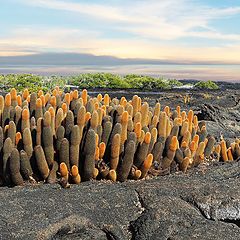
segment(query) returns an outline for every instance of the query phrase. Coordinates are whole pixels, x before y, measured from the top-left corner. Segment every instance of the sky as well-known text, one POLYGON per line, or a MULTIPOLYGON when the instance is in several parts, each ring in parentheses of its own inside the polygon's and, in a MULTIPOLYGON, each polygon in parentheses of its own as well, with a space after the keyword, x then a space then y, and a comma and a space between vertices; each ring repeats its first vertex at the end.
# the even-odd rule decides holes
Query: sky
POLYGON ((111 0, 93 0, 89 1, 77 0, 0 0, 0 56, 13 56, 40 53, 88 53, 96 55, 105 55, 123 58, 135 58, 154 59, 185 62, 209 62, 232 64, 240 64, 240 0, 111 0))

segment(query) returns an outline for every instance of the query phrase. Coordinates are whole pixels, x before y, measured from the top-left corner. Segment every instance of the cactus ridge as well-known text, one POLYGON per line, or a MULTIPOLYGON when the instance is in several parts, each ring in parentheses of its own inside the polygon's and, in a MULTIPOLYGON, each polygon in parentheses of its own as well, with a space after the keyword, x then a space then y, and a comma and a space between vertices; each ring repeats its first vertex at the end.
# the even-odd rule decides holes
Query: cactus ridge
POLYGON ((95 97, 90 97, 85 89, 81 92, 75 90, 66 94, 57 87, 52 92, 44 94, 42 90, 37 93, 30 93, 26 88, 20 95, 14 88, 4 96, 0 96, 0 161, 3 167, 0 172, 0 176, 4 185, 22 185, 24 181, 43 180, 49 183, 58 182, 61 176, 60 182, 63 186, 67 186, 68 182, 78 184, 82 181, 87 181, 91 179, 109 179, 113 181, 124 181, 128 179, 138 179, 151 176, 154 171, 167 173, 177 169, 184 172, 190 168, 196 166, 205 161, 234 161, 240 158, 240 139, 233 142, 227 141, 222 137, 219 143, 214 136, 208 136, 206 123, 199 120, 192 110, 184 111, 178 105, 174 110, 167 106, 162 110, 159 102, 151 106, 135 94, 130 101, 125 97, 112 99, 108 94, 99 94, 95 97))

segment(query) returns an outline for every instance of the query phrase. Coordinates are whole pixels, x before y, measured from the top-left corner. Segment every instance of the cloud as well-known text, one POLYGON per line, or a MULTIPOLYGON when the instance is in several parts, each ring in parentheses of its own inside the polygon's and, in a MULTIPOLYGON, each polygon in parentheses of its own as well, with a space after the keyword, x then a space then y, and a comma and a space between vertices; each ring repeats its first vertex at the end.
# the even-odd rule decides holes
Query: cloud
POLYGON ((119 13, 117 8, 113 7, 105 6, 97 4, 89 3, 77 3, 69 1, 48 0, 37 0, 33 1, 29 0, 24 0, 23 2, 27 4, 39 7, 48 8, 58 10, 74 12, 85 14, 93 16, 97 18, 109 19, 114 20, 118 20, 122 21, 125 20, 125 16, 119 13))
POLYGON ((185 37, 192 37, 216 39, 224 39, 234 41, 239 40, 240 35, 224 34, 209 26, 209 22, 212 20, 226 18, 235 15, 240 14, 240 6, 220 8, 211 7, 192 0, 164 0, 160 1, 156 0, 117 1, 108 1, 108 5, 94 3, 92 2, 84 2, 79 3, 63 0, 37 0, 33 1, 27 0, 22 0, 24 3, 39 7, 65 11, 70 11, 86 15, 94 19, 99 19, 103 21, 107 21, 106 25, 111 29, 134 34, 139 37, 160 40, 173 40, 185 37), (202 28, 209 31, 206 32, 193 30, 198 28, 202 28))
POLYGON ((97 4, 101 1, 81 1, 76 2, 63 0, 15 0, 25 4, 40 8, 77 13, 76 17, 83 17, 91 23, 95 23, 91 31, 81 24, 81 26, 73 25, 69 28, 59 26, 37 25, 19 26, 12 30, 10 28, 8 35, 0 38, 0 49, 5 49, 0 51, 0 55, 17 55, 41 52, 65 52, 88 53, 99 55, 109 55, 126 58, 143 58, 169 60, 174 60, 190 62, 195 60, 206 61, 210 61, 239 62, 240 48, 239 44, 240 38, 240 34, 226 33, 216 29, 210 24, 213 20, 226 18, 240 14, 240 7, 238 6, 221 8, 211 7, 194 0, 138 0, 134 1, 120 0, 104 1, 106 4, 97 4), (194 47, 189 44, 188 38, 193 38, 199 41, 203 39, 212 40, 216 43, 214 47, 203 46, 194 47), (112 37, 111 33, 117 33, 117 37, 112 37), (106 32, 101 29, 102 26, 108 30, 106 32), (183 42, 177 40, 185 38, 183 42))
POLYGON ((4 51, 0 53, 1 56, 12 55, 18 55, 42 52, 64 52, 85 53, 89 53, 97 55, 106 55, 115 56, 123 58, 140 58, 166 60, 185 62, 190 62, 199 61, 206 62, 210 61, 232 63, 240 63, 239 59, 240 51, 240 44, 230 44, 226 46, 218 47, 194 47, 168 44, 167 43, 153 42, 149 43, 149 40, 139 39, 115 39, 114 41, 110 39, 102 37, 98 32, 90 32, 87 34, 83 31, 76 29, 49 28, 47 29, 21 28, 12 33, 10 37, 2 38, 0 40, 0 49, 4 49, 4 51))

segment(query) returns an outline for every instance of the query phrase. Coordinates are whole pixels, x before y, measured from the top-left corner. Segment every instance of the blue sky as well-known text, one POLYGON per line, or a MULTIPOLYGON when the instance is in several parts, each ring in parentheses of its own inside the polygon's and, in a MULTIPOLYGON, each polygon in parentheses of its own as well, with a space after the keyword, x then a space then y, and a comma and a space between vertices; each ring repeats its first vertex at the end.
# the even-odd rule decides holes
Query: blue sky
POLYGON ((128 0, 94 0, 88 1, 72 0, 0 0, 1 5, 0 12, 0 56, 21 55, 43 52, 65 52, 88 53, 99 55, 108 55, 126 58, 143 58, 169 60, 176 60, 185 62, 200 61, 208 61, 228 63, 240 63, 240 0, 161 0, 128 0))

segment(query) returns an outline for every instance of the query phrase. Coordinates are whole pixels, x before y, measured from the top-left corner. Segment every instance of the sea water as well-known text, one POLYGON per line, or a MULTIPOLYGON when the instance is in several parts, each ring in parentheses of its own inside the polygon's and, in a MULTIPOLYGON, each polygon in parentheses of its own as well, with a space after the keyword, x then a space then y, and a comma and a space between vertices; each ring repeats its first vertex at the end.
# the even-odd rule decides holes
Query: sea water
POLYGON ((161 76, 166 78, 187 79, 206 80, 223 81, 236 82, 240 82, 240 65, 230 65, 216 64, 212 65, 174 64, 160 64, 156 65, 148 64, 142 65, 116 65, 112 66, 106 65, 99 66, 101 65, 22 65, 4 66, 0 66, 0 74, 17 73, 29 73, 45 75, 74 75, 82 73, 107 72, 124 75, 127 74, 141 74, 154 76, 156 77, 161 76))

